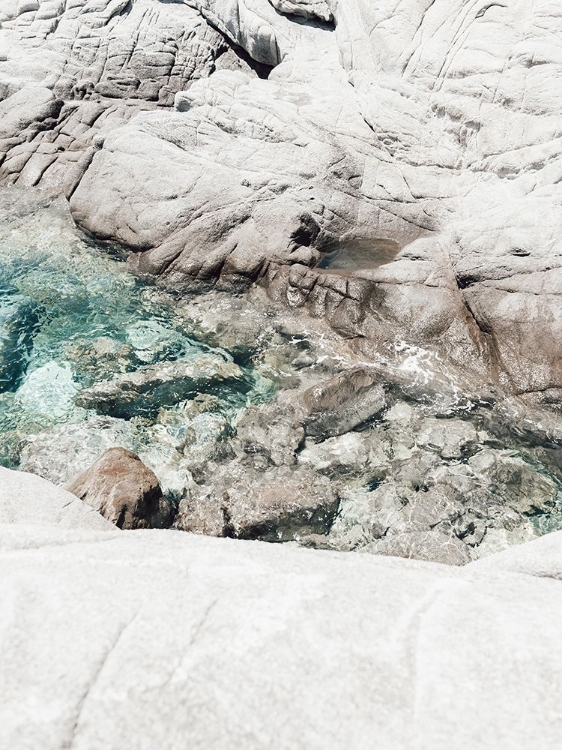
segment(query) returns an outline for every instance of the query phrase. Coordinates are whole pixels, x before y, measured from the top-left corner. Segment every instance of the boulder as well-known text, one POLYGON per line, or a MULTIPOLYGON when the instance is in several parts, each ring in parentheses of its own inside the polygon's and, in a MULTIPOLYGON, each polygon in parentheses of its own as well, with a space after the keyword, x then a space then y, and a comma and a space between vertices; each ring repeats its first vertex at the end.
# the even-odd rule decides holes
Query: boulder
POLYGON ((66 485, 66 489, 81 499, 118 527, 127 529, 150 528, 161 528, 170 525, 173 515, 173 509, 163 497, 158 481, 154 473, 144 465, 136 454, 122 448, 110 448, 88 469, 66 485))
POLYGON ((180 502, 175 527, 184 531, 239 538, 278 542, 298 540, 303 536, 312 533, 327 534, 334 520, 338 507, 338 498, 327 479, 306 471, 270 471, 262 474, 247 472, 237 475, 227 469, 222 475, 210 477, 207 487, 192 487, 190 495, 180 502))
POLYGON ((561 535, 557 533, 486 562, 459 568, 395 558, 308 550, 291 546, 208 538, 171 531, 84 531, 11 525, 0 527, 0 596, 2 743, 6 748, 56 750, 63 747, 149 750, 190 746, 190 750, 340 749, 350 744, 357 748, 376 746, 394 749, 468 750, 557 748, 562 730, 562 711, 556 686, 562 679, 559 621, 562 616, 561 535))

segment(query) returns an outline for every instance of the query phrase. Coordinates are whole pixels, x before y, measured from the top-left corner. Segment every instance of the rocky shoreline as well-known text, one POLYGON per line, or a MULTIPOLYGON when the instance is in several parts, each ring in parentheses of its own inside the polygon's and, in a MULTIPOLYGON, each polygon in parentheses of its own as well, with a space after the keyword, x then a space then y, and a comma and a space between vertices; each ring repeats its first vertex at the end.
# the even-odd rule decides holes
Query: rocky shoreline
POLYGON ((321 749, 555 750, 561 737, 559 599, 562 514, 562 219, 562 10, 548 0, 39 0, 3 0, 0 4, 0 536, 1 750, 267 750, 321 749))
MULTIPOLYGON (((324 318, 288 307, 259 284, 243 293, 216 290, 181 297, 152 285, 138 285, 119 259, 106 258, 104 246, 92 249, 76 229, 60 199, 13 188, 4 189, 2 220, 6 266, 20 296, 6 292, 4 331, 12 329, 27 342, 19 373, 4 386, 0 402, 4 465, 32 472, 65 486, 116 447, 136 454, 156 477, 164 508, 141 513, 142 526, 165 526, 206 535, 299 543, 308 547, 410 557, 460 565, 562 527, 561 456, 562 417, 519 396, 508 395, 496 385, 462 387, 453 368, 432 351, 397 341, 388 357, 375 354, 368 360, 358 354, 354 341, 334 330, 324 318), (53 291, 65 276, 65 258, 75 258, 82 276, 66 280, 65 300, 52 307, 53 291), (26 259, 30 230, 41 239, 26 259), (39 252, 42 268, 33 271, 39 252)), ((135 491, 118 506, 124 511, 109 510, 106 518, 137 518, 135 491)), ((114 501, 98 499, 90 503, 97 508, 116 508, 114 501)), ((8 334, 3 364, 12 362, 8 334)), ((118 525, 135 529, 137 521, 120 521, 118 525)))
POLYGON ((405 556, 461 564, 562 526, 560 233, 558 102, 548 95, 548 82, 559 66, 554 47, 544 47, 539 10, 530 11, 526 36, 515 21, 518 7, 492 6, 453 12, 411 0, 412 21, 398 25, 391 5, 373 10, 356 1, 357 16, 338 3, 235 3, 99 2, 95 8, 36 0, 4 6, 0 22, 0 175, 6 286, 1 289, 2 462, 66 485, 116 447, 136 454, 156 476, 166 510, 155 524, 217 536, 299 542, 307 546, 405 556), (476 35, 493 33, 522 50, 507 74, 501 44, 485 59, 477 54, 476 35), (378 38, 401 39, 401 53, 384 46, 371 57, 365 35, 385 16, 387 25, 378 38), (116 262, 101 259, 104 247, 149 283, 142 287, 116 262), (465 29, 462 41, 443 51, 458 25, 465 29), (512 99, 523 84, 528 96, 515 107, 512 99), (75 264, 76 274, 65 279, 64 259, 75 264), (431 42, 426 37, 438 19, 445 19, 431 42))

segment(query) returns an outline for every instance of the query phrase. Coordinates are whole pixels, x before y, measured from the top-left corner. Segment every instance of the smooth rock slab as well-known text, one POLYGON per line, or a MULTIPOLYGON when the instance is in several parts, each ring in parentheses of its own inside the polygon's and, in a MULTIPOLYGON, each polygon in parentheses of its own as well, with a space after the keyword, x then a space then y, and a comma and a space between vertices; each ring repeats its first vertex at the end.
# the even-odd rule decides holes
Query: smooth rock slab
POLYGON ((338 498, 327 479, 306 471, 270 471, 259 475, 248 472, 236 475, 236 468, 229 472, 228 466, 222 475, 210 476, 207 488, 194 489, 193 493, 180 502, 175 527, 182 530, 215 536, 228 536, 243 539, 258 539, 272 542, 293 540, 304 534, 315 533, 326 534, 332 524, 338 508, 338 498))
POLYGON ((317 437, 331 437, 344 434, 379 414, 387 406, 383 388, 379 385, 377 375, 364 368, 353 368, 313 387, 305 392, 301 398, 307 412, 305 420, 305 431, 307 435, 317 437))
POLYGON ((298 750, 340 750, 344 747, 445 750, 555 750, 562 732, 562 710, 556 688, 562 678, 562 645, 558 626, 562 612, 562 584, 558 579, 562 537, 557 534, 499 557, 500 564, 460 569, 390 558, 311 551, 294 547, 204 538, 170 531, 92 533, 5 525, 0 528, 1 579, 0 748, 58 750, 70 746, 77 750, 185 750, 298 750))

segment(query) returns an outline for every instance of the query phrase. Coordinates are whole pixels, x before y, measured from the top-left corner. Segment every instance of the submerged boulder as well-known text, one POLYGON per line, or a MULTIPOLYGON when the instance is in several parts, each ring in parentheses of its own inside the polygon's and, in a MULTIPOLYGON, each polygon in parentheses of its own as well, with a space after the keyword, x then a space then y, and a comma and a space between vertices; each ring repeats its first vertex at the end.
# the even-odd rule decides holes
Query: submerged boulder
POLYGON ((214 478, 207 487, 195 488, 191 494, 181 502, 175 525, 178 529, 216 536, 228 536, 245 539, 258 539, 266 541, 291 541, 310 533, 325 534, 330 530, 338 508, 338 498, 327 479, 308 471, 273 470, 260 475, 256 473, 236 474, 233 466, 233 475, 229 477, 228 473, 214 478))
POLYGON ((241 383, 243 379, 243 372, 238 366, 217 356, 201 355, 196 360, 164 363, 142 367, 135 371, 117 375, 114 379, 96 384, 83 390, 76 399, 76 403, 83 408, 95 410, 99 413, 112 416, 126 418, 139 414, 146 415, 156 415, 161 407, 175 404, 189 397, 218 385, 241 383))
POLYGON ((305 391, 301 398, 307 413, 305 419, 305 431, 307 435, 317 437, 331 437, 344 434, 380 414, 386 406, 384 390, 378 383, 377 374, 365 368, 357 367, 346 371, 305 391))
POLYGON ((106 518, 120 528, 129 529, 167 527, 171 522, 173 513, 170 505, 164 498, 156 476, 149 468, 145 466, 137 455, 122 448, 111 448, 105 452, 97 462, 67 485, 66 489, 97 510, 106 518))

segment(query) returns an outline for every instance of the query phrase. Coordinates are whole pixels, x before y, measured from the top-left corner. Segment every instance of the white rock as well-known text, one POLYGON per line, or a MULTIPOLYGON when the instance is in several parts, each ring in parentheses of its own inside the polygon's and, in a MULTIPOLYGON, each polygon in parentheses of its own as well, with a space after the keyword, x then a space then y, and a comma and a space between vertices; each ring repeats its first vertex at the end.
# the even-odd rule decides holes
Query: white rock
POLYGON ((13 471, 0 467, 0 524, 18 524, 44 527, 55 526, 65 529, 110 530, 116 527, 74 495, 33 474, 13 471))
MULTIPOLYGON (((393 0, 190 0, 185 4, 140 0, 67 5, 42 4, 37 11, 9 0, 0 37, 0 97, 3 105, 0 182, 44 186, 70 194, 74 217, 84 228, 142 251, 135 262, 139 271, 157 275, 167 284, 192 291, 218 285, 231 290, 261 280, 276 298, 325 318, 368 361, 387 355, 397 340, 428 354, 425 376, 441 377, 460 386, 496 384, 510 392, 540 394, 562 387, 558 354, 562 341, 559 296, 562 287, 560 98, 555 93, 562 75, 561 9, 552 3, 512 0, 508 3, 393 0), (357 247, 372 248, 372 262, 342 274, 311 270, 323 252, 338 249, 353 256, 357 247), (379 241, 394 241, 403 249, 396 259, 381 265, 379 241), (247 59, 236 58, 233 45, 246 51, 247 59)), ((393 353, 398 365, 405 353, 393 353)))
POLYGON ((76 748, 199 749, 317 748, 370 747, 374 736, 379 747, 409 750, 413 747, 468 750, 516 747, 520 750, 557 747, 562 721, 556 685, 561 678, 562 651, 558 625, 562 604, 562 588, 557 576, 561 535, 552 535, 542 549, 540 579, 525 572, 541 550, 533 544, 515 551, 508 570, 470 566, 460 571, 440 565, 362 555, 311 551, 292 547, 220 540, 167 531, 92 533, 14 526, 0 527, 3 573, 0 580, 2 661, 0 665, 2 740, 4 748, 56 750, 71 744, 76 748))

